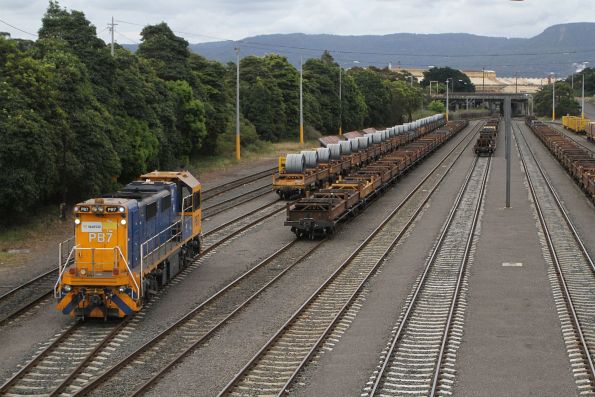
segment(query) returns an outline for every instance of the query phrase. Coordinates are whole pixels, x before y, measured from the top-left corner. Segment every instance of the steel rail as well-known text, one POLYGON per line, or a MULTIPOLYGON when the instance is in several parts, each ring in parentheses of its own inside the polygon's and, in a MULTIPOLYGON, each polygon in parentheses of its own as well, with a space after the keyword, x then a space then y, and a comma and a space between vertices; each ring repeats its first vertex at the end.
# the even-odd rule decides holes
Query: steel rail
MULTIPOLYGON (((559 283, 563 294, 567 309, 574 324, 575 332, 578 338, 580 347, 583 352, 584 359, 590 372, 591 387, 595 387, 595 365, 582 329, 571 294, 556 251, 550 231, 536 193, 533 181, 528 171, 526 161, 519 144, 519 140, 516 133, 513 133, 523 166, 529 187, 535 206, 538 217, 544 233, 545 238, 559 283)), ((543 173, 542 167, 534 157, 537 168, 543 173)), ((556 203, 561 206, 556 194, 552 194, 556 203)), ((528 143, 519 129, 520 134, 525 140, 525 145, 530 149, 528 143)), ((587 252, 583 250, 583 254, 591 262, 587 252)), ((576 231, 572 231, 573 237, 578 238, 576 231)), ((544 180, 549 183, 545 176, 544 180)))
POLYGON ((277 166, 260 172, 255 173, 242 178, 219 185, 213 187, 205 190, 202 194, 203 201, 205 201, 221 194, 228 191, 257 180, 262 179, 273 174, 277 170, 277 166))
MULTIPOLYGON (((528 150, 536 164, 539 171, 548 186, 548 190, 552 193, 557 206, 561 212, 576 241, 580 247, 585 258, 589 263, 594 274, 595 274, 595 265, 586 248, 567 212, 562 204, 560 199, 550 179, 544 171, 541 165, 527 141, 525 137, 521 132, 523 139, 527 145, 528 150)), ((518 131, 522 131, 518 125, 516 125, 518 131)), ((551 154, 550 150, 546 151, 551 154)), ((572 180, 573 184, 576 181, 572 180)))
POLYGON ((230 208, 234 207, 235 205, 239 205, 263 196, 272 192, 269 184, 264 186, 260 186, 247 192, 241 193, 230 198, 213 204, 207 207, 203 208, 204 219, 213 216, 225 211, 230 208), (252 195, 253 193, 257 193, 256 195, 252 195))
MULTIPOLYGON (((437 240, 438 243, 434 247, 423 271, 420 280, 417 285, 411 298, 407 308, 396 332, 392 339, 390 347, 384 358, 382 365, 379 370, 374 383, 369 393, 369 396, 374 396, 378 388, 395 349, 402 336, 411 314, 415 306, 418 297, 424 285, 431 268, 435 261, 459 206, 478 161, 478 157, 476 157, 472 165, 466 175, 464 181, 459 190, 455 199, 454 204, 451 208, 437 240)), ((467 254, 465 251, 465 258, 467 254)))
MULTIPOLYGON (((52 274, 57 273, 58 269, 56 268, 39 275, 7 292, 0 297, 0 305, 5 305, 6 303, 12 296, 29 287, 33 284, 44 279, 52 276, 52 274)), ((41 296, 34 298, 35 299, 25 305, 12 310, 4 317, 0 319, 0 327, 18 316, 49 296, 52 291, 51 286, 47 293, 43 293, 41 296)), ((53 284, 54 277, 50 285, 53 284)))
MULTIPOLYGON (((82 321, 77 321, 50 344, 38 354, 0 387, 0 394, 5 394, 23 378, 36 369, 41 362, 52 353, 56 354, 56 349, 84 325, 82 321)), ((60 386, 76 375, 78 371, 94 358, 98 351, 109 343, 129 322, 132 317, 130 316, 122 321, 114 325, 113 329, 90 351, 63 381, 59 384, 57 389, 50 389, 44 394, 50 396, 57 396, 61 389, 60 386)))
POLYGON ((0 393, 6 393, 9 388, 24 375, 24 371, 33 367, 46 356, 56 347, 65 340, 81 326, 81 322, 76 322, 51 343, 42 351, 38 354, 18 372, 5 382, 0 388, 0 393))
MULTIPOLYGON (((459 143, 445 155, 442 159, 383 221, 327 279, 297 310, 234 377, 217 396, 222 396, 231 393, 232 389, 237 385, 250 369, 291 325, 309 305, 311 305, 324 289, 329 286, 366 246, 370 244, 373 240, 394 217, 405 204, 422 188, 424 184, 442 165, 459 146, 471 136, 476 135, 481 126, 480 122, 470 130, 459 143)), ((403 236, 422 210, 434 192, 463 153, 462 150, 419 206, 398 235, 394 238, 380 258, 364 278, 347 301, 337 313, 329 325, 287 380, 277 395, 282 395, 293 381, 299 372, 309 360, 359 293, 365 284, 403 236)), ((464 147, 466 149, 473 140, 469 139, 464 147)))
POLYGON ((476 209, 474 213, 471 230, 466 243, 464 254, 458 276, 454 293, 453 294, 448 316, 443 335, 440 351, 439 351, 430 394, 432 396, 436 395, 444 354, 447 344, 449 334, 452 327, 452 320, 458 301, 460 291, 467 268, 467 264, 471 250, 474 237, 480 214, 483 201, 492 159, 492 156, 490 156, 484 175, 476 209))
MULTIPOLYGON (((123 368, 166 338, 173 332, 182 327, 197 314, 204 310, 208 310, 209 306, 216 303, 217 299, 222 297, 250 276, 261 270, 266 270, 266 266, 272 262, 295 245, 305 243, 299 240, 293 240, 275 252, 245 273, 241 275, 197 307, 193 309, 176 322, 129 355, 78 391, 75 395, 84 395, 95 389, 115 375, 119 370, 123 368)), ((175 365, 210 338, 213 334, 249 304, 294 267, 308 257, 327 241, 323 239, 303 253, 288 266, 250 295, 194 342, 187 348, 179 352, 175 358, 166 364, 148 380, 135 389, 132 395, 140 395, 164 375, 175 365)))

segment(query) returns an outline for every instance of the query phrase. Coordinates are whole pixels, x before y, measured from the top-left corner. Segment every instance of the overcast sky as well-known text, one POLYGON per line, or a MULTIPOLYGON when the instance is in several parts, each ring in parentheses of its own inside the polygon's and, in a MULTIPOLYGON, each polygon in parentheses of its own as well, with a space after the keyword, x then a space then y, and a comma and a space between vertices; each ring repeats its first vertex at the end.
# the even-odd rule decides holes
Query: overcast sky
MULTIPOLYGON (((538 34, 550 25, 569 22, 595 22, 595 0, 527 0, 520 2, 504 0, 262 0, 64 0, 59 3, 69 9, 81 10, 96 27, 100 37, 107 41, 108 37, 106 26, 112 16, 117 20, 143 25, 165 21, 182 36, 192 43, 225 39, 237 40, 250 36, 273 33, 323 33, 347 35, 384 34, 403 32, 424 33, 462 32, 501 37, 530 37, 538 34)), ((0 0, 0 19, 28 32, 36 33, 48 2, 41 0, 0 0)), ((121 22, 116 29, 116 40, 121 43, 138 42, 141 27, 121 22)), ((26 34, 0 23, 0 31, 9 31, 13 37, 32 38, 26 34)))

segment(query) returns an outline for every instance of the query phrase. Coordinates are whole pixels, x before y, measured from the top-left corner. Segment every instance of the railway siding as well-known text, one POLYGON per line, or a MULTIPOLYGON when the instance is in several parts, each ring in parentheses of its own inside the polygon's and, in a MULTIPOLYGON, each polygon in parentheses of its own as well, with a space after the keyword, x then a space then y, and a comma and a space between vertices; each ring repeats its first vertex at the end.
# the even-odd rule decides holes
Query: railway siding
POLYGON ((461 341, 467 290, 466 268, 469 263, 472 249, 475 245, 486 183, 489 173, 491 158, 478 158, 472 168, 449 217, 443 226, 443 230, 427 262, 425 270, 408 298, 400 319, 395 326, 386 350, 381 358, 379 366, 364 389, 362 395, 435 395, 450 394, 454 383, 456 354, 461 341))
POLYGON ((550 264, 548 272, 567 350, 571 367, 579 393, 584 394, 595 394, 595 291, 592 286, 595 279, 595 266, 559 199, 547 176, 534 156, 519 127, 515 131, 516 144, 521 154, 536 213, 542 232, 542 242, 544 258, 550 264))
POLYGON ((279 394, 289 387, 294 378, 340 321, 356 301, 367 280, 372 276, 395 245, 401 239, 434 191, 472 140, 478 129, 474 127, 462 144, 457 145, 416 188, 385 220, 304 304, 294 315, 222 391, 219 395, 228 395, 279 394))

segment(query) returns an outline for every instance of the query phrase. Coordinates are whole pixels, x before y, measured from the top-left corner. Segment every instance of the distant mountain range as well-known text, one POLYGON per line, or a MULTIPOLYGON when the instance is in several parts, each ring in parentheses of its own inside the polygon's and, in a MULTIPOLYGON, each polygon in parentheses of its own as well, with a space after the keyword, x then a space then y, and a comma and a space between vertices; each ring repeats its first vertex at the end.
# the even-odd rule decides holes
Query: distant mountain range
POLYGON ((560 76, 566 76, 573 72, 573 63, 585 61, 589 61, 591 66, 595 66, 595 23, 571 23, 551 26, 540 34, 531 38, 510 38, 481 36, 462 33, 436 34, 418 34, 400 33, 385 35, 344 36, 324 34, 309 35, 300 33, 263 35, 246 38, 240 42, 226 41, 194 44, 190 45, 191 50, 208 58, 222 62, 234 61, 235 57, 234 48, 240 45, 242 56, 253 55, 259 56, 272 52, 286 56, 293 65, 299 65, 301 55, 305 59, 320 56, 324 49, 330 50, 338 63, 345 67, 374 65, 382 68, 390 63, 393 67, 400 65, 404 68, 410 67, 447 66, 468 70, 495 70, 499 76, 512 76, 517 73, 521 76, 541 77, 553 71, 560 76))

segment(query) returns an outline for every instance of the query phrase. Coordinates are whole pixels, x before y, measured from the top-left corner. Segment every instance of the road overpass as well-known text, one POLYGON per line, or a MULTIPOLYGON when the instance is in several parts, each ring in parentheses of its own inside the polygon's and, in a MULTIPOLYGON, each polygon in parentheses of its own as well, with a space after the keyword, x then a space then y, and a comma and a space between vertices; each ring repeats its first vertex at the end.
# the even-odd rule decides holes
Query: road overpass
MULTIPOLYGON (((532 104, 532 95, 522 93, 493 93, 471 92, 454 92, 449 94, 449 107, 451 111, 456 110, 483 107, 491 109, 495 111, 503 112, 503 104, 506 97, 511 99, 513 115, 517 116, 522 115, 529 115, 532 104)), ((446 94, 434 94, 431 96, 433 100, 446 100, 446 94)))

